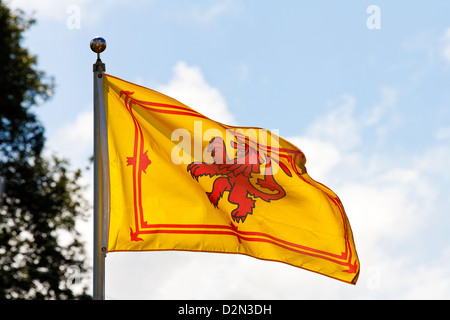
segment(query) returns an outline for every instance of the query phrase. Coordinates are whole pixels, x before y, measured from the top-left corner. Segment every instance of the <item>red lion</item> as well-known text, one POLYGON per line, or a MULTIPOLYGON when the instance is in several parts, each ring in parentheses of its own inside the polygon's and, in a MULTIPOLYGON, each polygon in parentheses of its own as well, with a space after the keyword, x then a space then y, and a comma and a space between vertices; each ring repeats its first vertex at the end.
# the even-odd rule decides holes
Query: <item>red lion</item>
POLYGON ((216 208, 225 191, 229 191, 228 201, 239 206, 231 212, 232 219, 237 222, 244 222, 247 216, 252 213, 256 201, 249 196, 258 197, 267 202, 283 198, 286 194, 284 190, 275 180, 272 173, 271 162, 270 158, 266 154, 266 168, 264 178, 257 178, 256 184, 262 188, 267 190, 267 192, 255 187, 250 180, 253 174, 260 174, 260 167, 263 162, 263 158, 258 151, 247 143, 241 138, 237 136, 237 142, 233 141, 230 143, 236 151, 236 157, 232 159, 228 158, 224 141, 221 137, 214 137, 209 143, 207 150, 214 159, 214 163, 210 164, 202 162, 195 162, 188 165, 187 170, 196 181, 201 176, 208 176, 210 177, 219 176, 214 182, 212 192, 205 192, 210 201, 216 208))

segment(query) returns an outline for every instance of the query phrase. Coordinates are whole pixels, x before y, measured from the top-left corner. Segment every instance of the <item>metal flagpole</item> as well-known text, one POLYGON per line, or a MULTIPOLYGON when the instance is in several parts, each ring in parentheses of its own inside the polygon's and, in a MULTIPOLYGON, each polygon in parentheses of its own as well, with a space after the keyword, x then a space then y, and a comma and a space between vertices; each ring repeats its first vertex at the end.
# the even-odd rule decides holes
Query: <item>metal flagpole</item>
POLYGON ((104 300, 105 296, 105 257, 106 253, 102 247, 102 211, 100 207, 101 201, 101 195, 102 191, 99 186, 101 179, 101 161, 99 153, 100 138, 99 109, 99 99, 98 78, 102 77, 105 70, 105 65, 100 58, 100 53, 106 49, 106 41, 100 37, 96 37, 90 41, 91 50, 97 53, 97 60, 93 67, 94 111, 94 183, 94 210, 93 214, 94 225, 93 266, 93 298, 96 300, 104 300))

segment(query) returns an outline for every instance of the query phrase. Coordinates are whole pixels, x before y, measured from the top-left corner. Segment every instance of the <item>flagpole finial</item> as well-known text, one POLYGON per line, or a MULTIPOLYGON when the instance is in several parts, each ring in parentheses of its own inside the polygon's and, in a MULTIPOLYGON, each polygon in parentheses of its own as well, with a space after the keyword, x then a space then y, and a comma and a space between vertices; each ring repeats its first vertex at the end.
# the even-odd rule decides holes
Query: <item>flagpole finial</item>
POLYGON ((92 39, 90 43, 90 47, 92 51, 97 53, 99 54, 105 50, 106 48, 106 41, 104 38, 100 37, 96 37, 92 39))
POLYGON ((93 52, 97 53, 97 60, 95 64, 93 66, 93 70, 94 72, 98 72, 98 77, 102 77, 103 72, 106 72, 105 65, 101 60, 100 57, 100 53, 104 51, 106 48, 106 41, 104 38, 100 37, 96 37, 92 39, 90 43, 90 47, 93 52))

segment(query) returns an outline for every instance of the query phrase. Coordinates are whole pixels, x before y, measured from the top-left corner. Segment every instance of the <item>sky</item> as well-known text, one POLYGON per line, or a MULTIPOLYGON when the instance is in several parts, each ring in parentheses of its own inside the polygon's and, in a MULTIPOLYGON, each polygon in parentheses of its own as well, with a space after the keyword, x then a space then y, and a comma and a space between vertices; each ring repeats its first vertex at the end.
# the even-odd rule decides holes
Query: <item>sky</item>
MULTIPOLYGON (((292 142, 306 154, 308 175, 332 189, 341 199, 351 224, 361 265, 359 282, 354 286, 281 263, 264 261, 246 256, 222 254, 176 252, 108 253, 106 260, 106 299, 450 299, 450 196, 450 19, 450 1, 441 0, 431 1, 311 1, 285 0, 276 2, 225 0, 204 1, 44 0, 8 0, 12 8, 21 8, 36 18, 37 22, 25 35, 24 45, 38 57, 38 68, 55 78, 55 96, 35 109, 46 130, 47 152, 69 159, 73 168, 87 168, 92 154, 92 65, 97 57, 89 48, 90 39, 100 35, 107 40, 107 49, 101 56, 109 74, 165 93, 215 120, 228 124, 276 129, 282 137, 292 142)), ((92 220, 78 223, 92 257, 92 220)), ((88 188, 86 197, 92 201, 92 170, 85 170, 82 181, 88 188)))

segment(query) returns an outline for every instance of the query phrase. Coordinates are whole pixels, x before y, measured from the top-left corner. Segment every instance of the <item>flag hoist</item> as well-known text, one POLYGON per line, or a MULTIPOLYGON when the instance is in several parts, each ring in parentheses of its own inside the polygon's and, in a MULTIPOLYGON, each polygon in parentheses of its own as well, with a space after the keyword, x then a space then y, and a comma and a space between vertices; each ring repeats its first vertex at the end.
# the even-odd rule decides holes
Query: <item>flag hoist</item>
POLYGON ((94 71, 94 299, 104 299, 105 263, 106 252, 173 250, 243 254, 263 260, 277 261, 356 285, 360 268, 352 231, 342 203, 334 192, 308 175, 306 168, 306 157, 300 149, 271 131, 260 128, 231 126, 215 121, 174 99, 158 92, 129 82, 105 73, 105 67, 99 55, 107 46, 103 38, 96 38, 91 41, 91 48, 98 56, 94 71))

